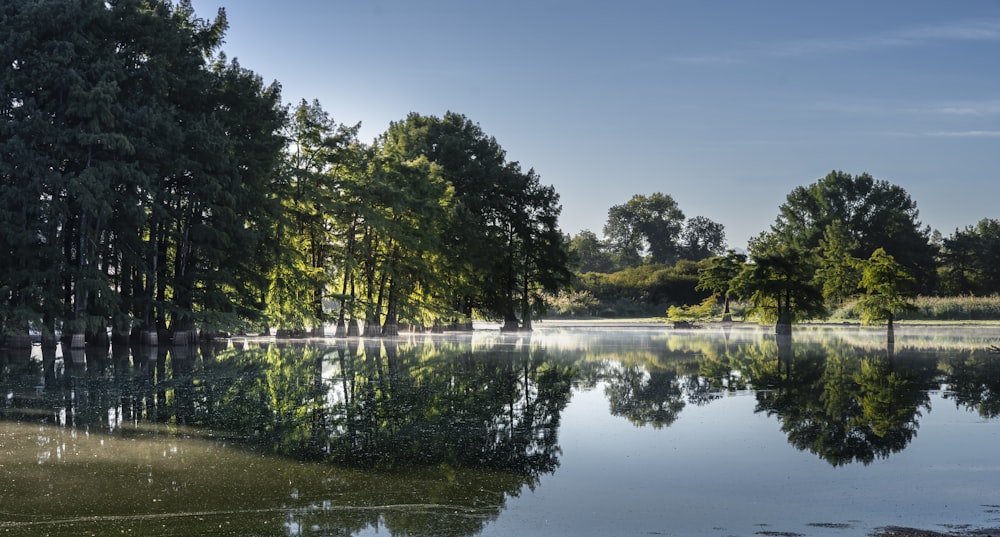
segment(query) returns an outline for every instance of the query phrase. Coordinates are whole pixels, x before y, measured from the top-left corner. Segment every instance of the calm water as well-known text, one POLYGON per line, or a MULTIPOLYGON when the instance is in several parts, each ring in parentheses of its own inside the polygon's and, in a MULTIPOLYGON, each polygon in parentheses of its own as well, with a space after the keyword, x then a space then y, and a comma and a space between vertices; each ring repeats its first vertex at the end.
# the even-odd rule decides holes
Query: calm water
POLYGON ((460 336, 404 337, 390 341, 318 341, 290 344, 243 340, 220 346, 99 351, 2 350, 0 434, 0 534, 6 535, 545 536, 633 536, 866 535, 889 525, 945 531, 1000 527, 1000 356, 987 350, 1000 339, 990 329, 898 329, 890 345, 883 330, 798 328, 790 341, 753 328, 695 330, 562 328, 542 326, 528 337, 485 331, 460 336))

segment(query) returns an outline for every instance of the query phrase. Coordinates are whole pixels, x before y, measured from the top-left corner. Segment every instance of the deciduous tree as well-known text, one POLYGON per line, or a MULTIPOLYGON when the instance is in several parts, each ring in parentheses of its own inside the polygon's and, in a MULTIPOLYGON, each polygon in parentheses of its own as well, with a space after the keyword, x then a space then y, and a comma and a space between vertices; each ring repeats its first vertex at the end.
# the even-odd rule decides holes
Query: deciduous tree
POLYGON ((703 216, 697 216, 686 220, 681 237, 681 257, 695 261, 706 259, 715 255, 722 255, 725 251, 726 243, 724 226, 703 216))
POLYGON ((609 245, 619 257, 621 263, 626 266, 636 266, 646 259, 651 263, 662 264, 671 264, 679 258, 681 249, 680 238, 685 216, 675 201, 670 195, 657 192, 649 196, 637 194, 624 204, 612 206, 608 212, 607 222, 603 230, 609 245))
POLYGON ((772 228, 779 240, 804 249, 818 248, 829 226, 840 223, 847 234, 849 243, 856 245, 848 254, 861 259, 867 258, 877 248, 883 248, 914 276, 922 289, 928 290, 933 287, 936 273, 934 257, 935 252, 929 241, 930 231, 919 223, 917 206, 904 189, 885 180, 877 180, 867 173, 855 176, 839 171, 835 171, 806 187, 797 187, 788 195, 772 228))

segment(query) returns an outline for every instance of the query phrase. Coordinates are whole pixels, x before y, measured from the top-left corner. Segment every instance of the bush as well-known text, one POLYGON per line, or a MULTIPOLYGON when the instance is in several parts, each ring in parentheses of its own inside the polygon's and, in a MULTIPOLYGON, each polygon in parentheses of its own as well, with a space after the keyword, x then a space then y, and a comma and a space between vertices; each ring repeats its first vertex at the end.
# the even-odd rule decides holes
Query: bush
POLYGON ((591 316, 595 314, 599 305, 599 301, 588 291, 584 290, 562 290, 556 295, 546 294, 544 297, 547 311, 550 316, 561 317, 578 317, 591 316))
POLYGON ((698 280, 697 272, 698 264, 691 262, 681 262, 675 267, 660 265, 644 265, 609 274, 599 273, 586 273, 578 276, 577 289, 584 292, 588 292, 601 304, 595 309, 603 316, 661 315, 671 305, 678 305, 699 303, 706 298, 707 294, 695 290, 698 280))

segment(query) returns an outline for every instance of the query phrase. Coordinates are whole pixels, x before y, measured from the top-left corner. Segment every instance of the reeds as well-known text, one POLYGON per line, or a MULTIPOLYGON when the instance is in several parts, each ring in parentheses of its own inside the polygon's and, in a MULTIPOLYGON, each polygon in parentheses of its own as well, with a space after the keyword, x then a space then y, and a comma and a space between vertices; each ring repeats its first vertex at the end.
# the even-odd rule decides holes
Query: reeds
MULTIPOLYGON (((995 294, 990 296, 961 296, 939 297, 920 296, 913 299, 914 310, 898 314, 898 320, 939 321, 1000 321, 1000 295, 995 294)), ((860 313, 856 301, 851 300, 831 310, 830 320, 855 320, 860 319, 860 313)))

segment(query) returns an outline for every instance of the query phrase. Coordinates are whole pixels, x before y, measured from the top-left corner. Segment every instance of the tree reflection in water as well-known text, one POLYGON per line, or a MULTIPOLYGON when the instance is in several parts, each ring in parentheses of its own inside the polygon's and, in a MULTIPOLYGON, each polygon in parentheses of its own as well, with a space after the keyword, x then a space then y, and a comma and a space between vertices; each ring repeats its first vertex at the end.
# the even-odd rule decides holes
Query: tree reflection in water
MULTIPOLYGON (((757 410, 777 417, 791 444, 801 450, 808 450, 835 466, 856 462, 867 464, 903 449, 916 436, 921 409, 930 409, 928 391, 939 387, 935 363, 913 357, 898 366, 892 353, 874 353, 833 340, 797 345, 779 336, 773 367, 762 364, 755 369, 762 374, 757 378, 769 388, 757 392, 757 410)), ((757 360, 767 362, 767 353, 757 354, 757 360)))
MULTIPOLYGON (((175 492, 177 505, 198 504, 208 512, 259 509, 261 514, 243 517, 247 526, 280 522, 293 534, 352 534, 362 529, 385 527, 393 534, 475 535, 500 514, 508 498, 539 485, 541 477, 557 470, 561 453, 557 439, 560 417, 574 389, 603 388, 611 413, 641 427, 667 428, 682 418, 688 405, 709 405, 729 392, 753 393, 757 411, 773 417, 792 445, 835 466, 870 463, 904 449, 918 434, 920 419, 930 408, 929 392, 947 384, 945 397, 988 418, 1000 415, 1000 359, 984 349, 915 347, 906 339, 857 342, 841 335, 798 333, 786 339, 753 332, 706 332, 661 332, 625 338, 575 336, 566 340, 498 336, 474 343, 471 338, 429 338, 223 345, 184 347, 40 350, 8 349, 0 351, 0 387, 7 398, 0 415, 9 424, 26 423, 74 433, 60 437, 72 451, 93 440, 91 432, 132 439, 165 431, 241 446, 245 454, 263 453, 319 463, 310 470, 254 469, 255 475, 227 474, 226 484, 146 462, 142 472, 186 484, 175 492), (241 487, 254 490, 252 496, 233 495, 241 487), (270 511, 278 497, 279 514, 270 511)), ((67 496, 51 506, 76 505, 115 516, 128 514, 128 502, 81 502, 80 497, 100 499, 101 486, 75 480, 53 487, 67 496)), ((27 464, 2 499, 14 513, 19 501, 38 509, 34 482, 54 479, 51 471, 27 464)), ((259 459, 240 459, 242 466, 260 464, 259 459)), ((145 480, 123 486, 143 488, 145 480)), ((81 531, 78 523, 64 534, 81 531)))
MULTIPOLYGON (((146 349, 108 353, 107 349, 65 350, 62 359, 47 347, 40 362, 30 359, 30 351, 3 354, 2 385, 10 395, 2 416, 9 421, 31 420, 73 430, 114 432, 143 429, 143 422, 183 426, 184 434, 236 442, 250 449, 300 459, 335 463, 337 467, 369 469, 348 484, 338 483, 336 495, 348 495, 351 506, 370 509, 347 513, 328 501, 295 503, 299 508, 287 511, 295 527, 323 528, 323 534, 349 534, 359 528, 384 526, 406 534, 474 535, 501 512, 507 497, 519 495, 523 487, 535 488, 541 476, 558 468, 557 429, 576 374, 573 364, 551 359, 545 351, 506 337, 496 345, 473 350, 469 343, 445 339, 410 342, 394 339, 341 342, 333 346, 267 344, 240 349, 213 346, 146 349), (402 505, 424 505, 418 509, 389 508, 402 505)), ((224 484, 202 483, 190 489, 219 487, 220 493, 193 500, 222 512, 233 508, 220 497, 224 484)), ((270 486, 285 488, 284 484, 256 482, 263 497, 270 486)))
POLYGON ((934 346, 906 348, 904 357, 897 356, 892 333, 880 344, 806 331, 803 337, 763 335, 756 338, 732 340, 726 328, 721 336, 704 337, 688 334, 666 338, 666 351, 641 353, 626 351, 606 355, 600 378, 604 380, 612 414, 622 416, 638 426, 667 427, 679 419, 686 404, 709 404, 727 391, 752 389, 758 402, 756 410, 777 419, 791 446, 813 453, 835 467, 856 462, 867 465, 904 449, 916 436, 923 413, 930 410, 930 391, 938 389, 943 381, 951 385, 947 396, 960 405, 977 409, 985 418, 1000 415, 1000 375, 996 375, 1000 358, 981 350, 967 350, 942 364, 951 375, 942 378, 934 346), (694 372, 690 365, 692 355, 698 361, 694 372))
POLYGON ((637 365, 628 366, 615 364, 609 367, 606 373, 606 384, 605 393, 609 400, 610 411, 613 415, 626 417, 633 424, 640 426, 648 425, 657 428, 669 426, 678 418, 685 405, 681 384, 676 371, 659 369, 649 372, 637 365))
POLYGON ((969 351, 959 351, 942 360, 942 368, 948 372, 947 387, 944 397, 955 401, 956 406, 975 410, 983 418, 990 419, 1000 416, 1000 355, 995 352, 969 351))

